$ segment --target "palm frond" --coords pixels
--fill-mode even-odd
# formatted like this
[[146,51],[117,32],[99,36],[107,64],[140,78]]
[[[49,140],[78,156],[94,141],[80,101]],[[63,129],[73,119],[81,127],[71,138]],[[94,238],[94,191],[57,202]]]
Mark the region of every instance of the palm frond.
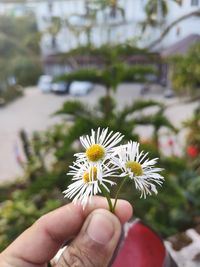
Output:
[[88,109],[82,102],[78,101],[74,100],[76,101],[68,101],[63,104],[62,108],[53,114],[54,115],[62,115],[66,114],[67,115],[71,115],[75,116],[82,115],[82,117],[85,113],[85,115],[89,115],[89,111]]
[[125,108],[124,109],[119,116],[120,120],[124,120],[127,116],[137,111],[140,111],[146,108],[156,106],[160,108],[163,108],[163,104],[159,102],[152,100],[139,100],[135,102],[132,105]]

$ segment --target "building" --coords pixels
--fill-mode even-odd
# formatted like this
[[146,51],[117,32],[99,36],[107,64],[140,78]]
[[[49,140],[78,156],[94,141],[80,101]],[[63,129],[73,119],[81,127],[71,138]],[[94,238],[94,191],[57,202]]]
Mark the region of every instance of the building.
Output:
[[[0,3],[0,14],[10,14],[19,16],[31,11],[35,13],[39,30],[42,32],[41,48],[43,59],[51,55],[68,51],[81,45],[86,45],[90,43],[97,47],[103,44],[108,43],[112,44],[121,43],[128,41],[142,47],[147,47],[160,37],[168,26],[179,19],[181,20],[173,26],[167,33],[162,40],[155,45],[151,47],[154,51],[162,51],[192,34],[200,34],[199,17],[190,16],[186,19],[182,20],[180,18],[193,12],[200,11],[200,0],[182,0],[181,6],[172,0],[157,0],[157,11],[159,11],[159,5],[160,1],[166,1],[168,8],[168,15],[163,19],[162,12],[156,12],[157,19],[162,22],[159,27],[155,28],[149,27],[142,34],[141,23],[146,19],[145,6],[149,0],[118,0],[118,8],[112,10],[110,7],[100,8],[92,4],[92,0],[25,0],[20,3],[14,4],[12,0],[2,0]],[[56,75],[67,70],[55,63],[52,72]]]
[[[199,17],[195,16],[191,16],[181,21],[174,26],[165,37],[163,40],[162,44],[166,49],[166,47],[176,43],[177,42],[192,34],[200,34],[200,29],[199,24],[200,20]],[[166,26],[182,17],[193,12],[198,11],[199,11],[200,14],[200,0],[182,0],[182,5],[180,6],[173,2],[174,1],[168,1],[170,2],[169,7],[169,11],[166,20]]]
[[[79,45],[84,45],[90,42],[97,46],[106,43],[122,43],[128,40],[137,42],[140,46],[144,47],[158,38],[167,26],[181,17],[198,10],[200,11],[200,0],[182,0],[182,4],[181,6],[171,0],[172,1],[167,1],[168,7],[168,14],[165,19],[164,23],[160,28],[156,29],[149,28],[142,34],[141,27],[141,22],[145,20],[145,12],[144,10],[147,0],[119,0],[119,6],[124,9],[124,18],[119,9],[113,17],[109,8],[106,8],[97,12],[96,20],[90,20],[87,16],[88,5],[89,1],[87,0],[72,0],[54,1],[50,0],[48,1],[41,1],[37,3],[32,3],[28,5],[33,7],[37,16],[37,19],[40,30],[44,32],[48,27],[49,20],[53,17],[60,17],[62,22],[62,30],[56,35],[57,47],[53,49],[64,52],[76,47]],[[156,48],[164,48],[177,42],[191,34],[200,34],[200,27],[198,27],[199,17],[192,16],[179,22],[170,30]],[[48,34],[44,35],[42,45],[43,54],[48,54],[52,52],[52,47],[51,38]]]
[[[9,13],[16,15],[22,14],[27,10],[33,10],[36,15],[39,29],[43,34],[41,46],[43,55],[67,51],[80,45],[84,45],[90,42],[97,46],[106,43],[122,43],[128,40],[137,42],[140,46],[144,47],[158,38],[167,26],[181,17],[192,12],[200,10],[200,0],[182,0],[182,6],[171,0],[166,2],[168,6],[168,14],[165,19],[163,25],[156,29],[148,28],[142,35],[141,28],[141,22],[145,20],[145,6],[148,0],[118,0],[118,5],[121,7],[115,11],[114,15],[109,8],[105,8],[98,11],[94,20],[89,15],[89,10],[96,8],[91,0],[28,0],[24,1],[20,4],[13,4],[11,0],[0,1],[0,14]],[[200,27],[198,27],[199,17],[192,16],[179,22],[170,30],[156,48],[164,48],[182,39],[191,34],[200,34]],[[49,31],[52,19],[56,17],[60,19],[60,29],[53,39]],[[158,14],[161,18],[162,20],[162,14]]]
[[91,19],[90,14],[95,10],[95,6],[90,4],[89,1],[81,0],[68,0],[64,1],[54,1],[42,2],[35,4],[33,4],[38,23],[39,28],[43,33],[51,23],[51,18],[60,17],[62,26],[60,31],[56,36],[56,46],[52,44],[52,40],[49,33],[44,34],[42,42],[42,48],[43,54],[47,54],[58,51],[63,52],[67,51],[80,45],[85,45],[90,42],[96,46],[99,46],[105,43],[122,43],[128,40],[132,40],[140,35],[141,29],[138,23],[139,21],[144,20],[145,16],[143,3],[145,2],[141,0],[120,0],[120,6],[124,8],[121,10],[117,10],[115,15],[113,17],[109,8],[102,9],[96,12],[96,19]]

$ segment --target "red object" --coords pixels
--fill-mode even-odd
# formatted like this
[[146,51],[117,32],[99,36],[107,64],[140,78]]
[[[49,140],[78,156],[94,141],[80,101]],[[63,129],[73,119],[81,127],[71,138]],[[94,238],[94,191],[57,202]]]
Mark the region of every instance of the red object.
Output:
[[169,138],[168,143],[169,146],[173,146],[174,144],[174,143],[173,139]]
[[116,258],[112,266],[113,267],[162,267],[165,260],[166,255],[166,251],[163,243],[159,236],[148,227],[141,223],[142,222],[138,222],[131,226],[125,239],[123,245]]
[[196,157],[198,155],[198,151],[196,147],[192,145],[191,145],[187,147],[187,152],[188,156],[192,157]]

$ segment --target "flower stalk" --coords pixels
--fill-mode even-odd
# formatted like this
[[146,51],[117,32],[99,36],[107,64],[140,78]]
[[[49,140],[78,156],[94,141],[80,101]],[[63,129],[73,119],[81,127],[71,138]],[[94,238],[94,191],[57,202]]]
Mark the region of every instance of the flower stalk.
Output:
[[99,186],[103,195],[107,200],[110,212],[114,213],[115,210],[113,205],[111,199],[109,192],[104,188],[102,184],[99,184]]
[[119,187],[116,193],[115,198],[114,204],[113,207],[113,211],[115,211],[116,206],[118,198],[119,198],[120,193],[123,188],[125,184],[128,180],[128,178],[126,175],[122,180],[122,182],[121,182]]

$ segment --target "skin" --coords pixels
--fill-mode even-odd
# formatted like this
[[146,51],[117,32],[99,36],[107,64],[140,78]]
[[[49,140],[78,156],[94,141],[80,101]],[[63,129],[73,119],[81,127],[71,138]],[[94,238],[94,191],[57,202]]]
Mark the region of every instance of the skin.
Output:
[[58,262],[53,266],[60,267],[95,267],[104,267],[108,266],[118,242],[121,231],[121,224],[125,223],[132,215],[132,208],[130,204],[123,200],[119,200],[116,207],[115,215],[109,212],[107,203],[105,199],[101,197],[94,197],[91,203],[83,210],[80,205],[69,204],[62,207],[47,214],[42,217],[16,239],[11,245],[0,254],[0,267],[47,267],[47,263],[51,260],[66,241],[74,239],[64,251]]

